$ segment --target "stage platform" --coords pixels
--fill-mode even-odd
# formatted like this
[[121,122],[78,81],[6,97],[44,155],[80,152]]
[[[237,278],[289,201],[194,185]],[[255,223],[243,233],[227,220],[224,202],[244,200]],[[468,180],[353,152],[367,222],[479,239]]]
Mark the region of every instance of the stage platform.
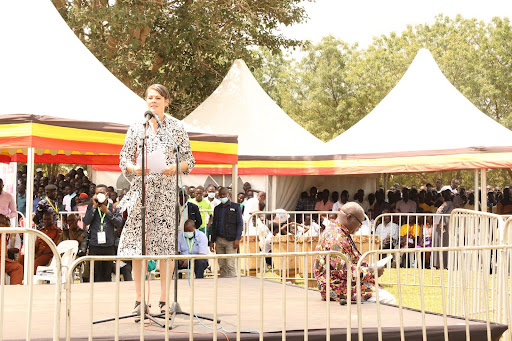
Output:
[[[281,340],[283,325],[283,300],[286,300],[286,340],[303,340],[305,323],[305,296],[307,291],[309,300],[308,309],[309,340],[325,340],[327,309],[318,292],[301,288],[294,285],[286,285],[285,297],[282,283],[269,280],[263,280],[264,310],[264,340]],[[23,286],[5,286],[4,340],[18,340],[25,339],[25,323],[27,315],[27,306],[28,288]],[[259,340],[260,318],[260,279],[245,276],[241,280],[242,295],[241,316],[241,330],[249,333],[242,333],[241,338],[245,340]],[[218,332],[218,340],[236,340],[237,306],[237,278],[218,278],[218,317],[221,321],[218,326],[224,328],[224,333]],[[36,285],[34,289],[32,340],[52,340],[52,313],[54,305],[54,285]],[[89,319],[90,285],[85,283],[72,285],[71,340],[87,340],[89,331]],[[115,283],[97,283],[94,290],[94,319],[102,319],[114,316],[115,312],[114,301]],[[213,318],[214,306],[214,279],[195,279],[195,313]],[[399,307],[381,305],[383,340],[400,340],[399,315]],[[346,340],[347,307],[331,301],[331,334],[334,340]],[[421,312],[404,309],[405,340],[422,340]],[[363,304],[362,309],[364,332],[364,340],[377,340],[377,310],[375,304]],[[134,282],[120,282],[120,314],[130,313],[133,307],[135,294]],[[443,331],[443,316],[428,313],[426,317],[428,340],[444,340]],[[120,340],[139,340],[140,324],[131,319],[120,320]],[[178,316],[170,333],[171,340],[189,340],[189,317]],[[114,340],[115,321],[93,325],[93,340]],[[466,340],[464,319],[449,317],[448,322],[449,340]],[[180,279],[178,284],[179,302],[183,311],[189,311],[190,303],[190,291],[188,279]],[[484,322],[470,321],[471,339],[478,340],[486,339],[486,326]],[[212,340],[212,330],[194,320],[194,340]],[[151,311],[156,313],[160,291],[160,281],[150,281],[150,297]],[[147,325],[145,332],[145,340],[164,340],[164,330],[154,325]],[[353,340],[357,340],[357,305],[352,305],[351,321]],[[497,340],[506,329],[507,325],[491,324],[492,339]],[[61,311],[61,339],[65,338],[65,293],[63,293]],[[207,326],[212,327],[213,323],[209,321],[202,321]]]

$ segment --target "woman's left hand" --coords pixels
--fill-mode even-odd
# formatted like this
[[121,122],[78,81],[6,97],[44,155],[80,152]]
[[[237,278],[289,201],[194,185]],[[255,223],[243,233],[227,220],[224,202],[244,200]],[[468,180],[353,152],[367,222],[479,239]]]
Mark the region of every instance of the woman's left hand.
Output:
[[163,174],[168,175],[172,175],[176,174],[176,166],[174,165],[172,165],[170,166],[162,172]]

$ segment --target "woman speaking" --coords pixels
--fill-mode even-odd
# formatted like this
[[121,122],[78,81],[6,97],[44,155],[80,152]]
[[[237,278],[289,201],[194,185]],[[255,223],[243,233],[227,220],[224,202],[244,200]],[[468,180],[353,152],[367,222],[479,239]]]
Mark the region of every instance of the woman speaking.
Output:
[[[148,87],[145,94],[145,98],[148,108],[160,121],[152,117],[147,124],[140,122],[130,126],[125,138],[124,145],[120,154],[120,167],[125,175],[134,175],[129,192],[124,197],[119,205],[122,211],[128,210],[128,217],[120,238],[118,250],[118,255],[123,256],[142,255],[142,236],[141,232],[142,222],[141,210],[142,200],[142,167],[140,163],[144,136],[146,136],[146,155],[153,153],[163,153],[167,167],[162,171],[156,172],[146,168],[146,227],[145,242],[147,255],[174,255],[176,248],[175,242],[176,204],[176,171],[187,175],[196,164],[192,154],[188,135],[180,121],[164,113],[170,102],[170,94],[166,87],[157,83]],[[133,261],[133,271],[136,288],[136,299],[134,313],[140,312],[141,292],[141,267],[142,261]],[[159,307],[165,313],[166,291],[166,262],[161,262],[160,266],[161,272],[161,293]],[[176,152],[179,157],[179,168],[176,164]],[[175,268],[172,261],[171,274]]]

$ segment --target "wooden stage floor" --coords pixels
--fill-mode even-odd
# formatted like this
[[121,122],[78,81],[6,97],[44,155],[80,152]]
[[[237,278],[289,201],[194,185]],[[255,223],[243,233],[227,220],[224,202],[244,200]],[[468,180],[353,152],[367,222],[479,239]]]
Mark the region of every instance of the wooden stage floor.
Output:
[[[265,279],[263,287],[264,295],[264,340],[281,340],[284,321],[282,319],[282,303],[286,299],[286,335],[289,340],[303,340],[305,324],[305,296],[307,291],[309,301],[308,311],[309,340],[325,340],[326,316],[326,303],[320,300],[320,294],[313,290],[306,290],[293,285],[286,285],[285,296],[282,283]],[[23,286],[5,286],[4,334],[4,340],[14,340],[25,339],[25,323],[27,315],[28,288]],[[52,336],[52,325],[54,302],[54,285],[36,285],[34,289],[33,320],[31,332],[32,340],[50,340]],[[242,334],[243,339],[258,339],[259,335],[256,331],[260,329],[260,282],[258,278],[242,277],[241,331],[255,331]],[[219,341],[228,338],[232,340],[236,339],[237,309],[237,278],[218,278],[218,317],[226,335],[218,333]],[[84,340],[88,338],[89,322],[90,284],[72,284],[71,340]],[[94,319],[102,319],[115,316],[115,283],[99,283],[94,285]],[[214,279],[195,280],[195,313],[213,318],[214,308]],[[394,306],[381,305],[382,327],[385,340],[399,340],[399,309]],[[341,306],[336,302],[330,302],[331,314],[331,333],[336,340],[346,339],[347,313],[347,306]],[[362,311],[365,340],[377,339],[377,310],[375,304],[363,304]],[[421,312],[404,309],[405,336],[407,340],[421,339]],[[135,291],[133,282],[120,282],[120,314],[130,314],[134,304]],[[428,340],[443,340],[443,317],[435,314],[426,314]],[[139,340],[140,324],[131,319],[120,320],[120,340]],[[170,331],[170,339],[175,340],[189,340],[189,317],[180,316],[175,319],[174,329]],[[115,321],[93,325],[93,340],[114,340]],[[190,291],[188,279],[180,279],[178,283],[178,301],[184,311],[189,311],[190,303]],[[465,339],[464,319],[448,318],[450,335],[450,340]],[[160,281],[150,281],[150,296],[151,312],[157,313],[160,290]],[[212,330],[202,325],[195,318],[194,323],[195,340],[212,339]],[[144,336],[146,340],[164,340],[164,330],[154,325],[147,325]],[[471,337],[476,340],[485,337],[486,326],[483,322],[471,321]],[[65,303],[66,295],[63,291],[61,307],[60,334],[62,340],[65,336]],[[353,339],[357,340],[357,305],[352,305],[351,323]],[[505,325],[492,324],[493,339],[497,339],[506,329]],[[204,325],[212,327],[213,323],[209,321],[203,321]],[[171,297],[173,288],[171,283]]]

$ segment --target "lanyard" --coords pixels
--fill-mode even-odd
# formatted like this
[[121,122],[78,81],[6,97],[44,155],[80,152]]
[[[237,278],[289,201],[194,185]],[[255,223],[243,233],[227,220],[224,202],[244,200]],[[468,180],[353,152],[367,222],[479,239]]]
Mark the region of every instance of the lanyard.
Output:
[[56,214],[59,214],[58,206],[56,203],[55,207],[52,203],[50,198],[48,198],[48,201],[51,206],[54,210]]
[[[100,218],[100,229],[102,233],[103,231],[104,224],[104,219],[106,215],[106,213],[101,212],[100,208],[98,206],[98,211]],[[107,210],[109,207],[109,202],[107,205]]]
[[192,253],[193,243],[194,245],[193,239],[185,238],[187,242],[189,248],[189,252]]

